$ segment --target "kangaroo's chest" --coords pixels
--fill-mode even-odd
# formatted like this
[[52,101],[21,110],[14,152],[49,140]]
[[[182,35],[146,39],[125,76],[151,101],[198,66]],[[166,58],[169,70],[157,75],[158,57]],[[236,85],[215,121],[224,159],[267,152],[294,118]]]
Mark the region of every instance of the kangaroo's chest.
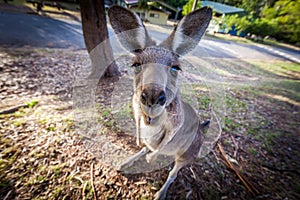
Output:
[[167,119],[163,118],[155,119],[159,121],[156,121],[149,125],[150,124],[145,124],[144,116],[141,117],[140,127],[141,139],[144,144],[152,151],[156,150],[157,148],[164,138],[168,131],[167,124]]

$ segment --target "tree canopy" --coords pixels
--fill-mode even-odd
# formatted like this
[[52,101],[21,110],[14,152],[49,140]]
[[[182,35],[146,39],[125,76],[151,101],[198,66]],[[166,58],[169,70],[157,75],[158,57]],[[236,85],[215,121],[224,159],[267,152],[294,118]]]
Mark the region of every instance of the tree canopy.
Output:
[[[184,15],[186,15],[192,11],[193,4],[195,0],[188,0],[188,2],[184,5],[182,13]],[[201,1],[198,1],[196,7],[196,8],[200,8],[201,4]]]
[[189,0],[164,0],[164,2],[169,3],[167,4],[171,5],[176,8],[178,7],[182,8],[188,1]]
[[252,1],[244,0],[224,0],[219,2],[227,3],[231,5],[243,8],[247,13],[242,16],[235,15],[227,17],[227,24],[230,28],[233,25],[235,25],[239,32],[243,32],[248,33],[259,35],[263,37],[268,36],[291,43],[295,44],[300,45],[300,0],[250,0]]

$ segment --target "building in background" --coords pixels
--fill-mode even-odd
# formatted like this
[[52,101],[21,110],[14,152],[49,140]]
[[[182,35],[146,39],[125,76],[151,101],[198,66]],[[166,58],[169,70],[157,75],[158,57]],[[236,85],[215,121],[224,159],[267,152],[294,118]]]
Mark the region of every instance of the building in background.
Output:
[[224,19],[226,15],[236,14],[243,13],[244,11],[244,9],[239,8],[220,3],[209,1],[201,1],[201,7],[205,7],[206,6],[212,8],[214,13],[213,19],[211,21],[207,30],[209,31],[207,32],[214,33],[218,32],[221,33],[225,33],[226,31],[226,29],[231,29],[231,27],[227,27],[225,23],[224,25]]
[[148,2],[149,8],[147,9],[142,9],[138,7],[138,0],[117,0],[117,4],[122,6],[128,8],[138,14],[141,18],[143,20],[154,24],[165,25],[167,24],[167,21],[171,12],[166,9],[168,9],[173,11],[177,13],[176,14],[175,18],[177,18],[178,14],[181,10],[177,8],[175,8],[170,5],[169,5],[162,1],[156,0],[150,1]]

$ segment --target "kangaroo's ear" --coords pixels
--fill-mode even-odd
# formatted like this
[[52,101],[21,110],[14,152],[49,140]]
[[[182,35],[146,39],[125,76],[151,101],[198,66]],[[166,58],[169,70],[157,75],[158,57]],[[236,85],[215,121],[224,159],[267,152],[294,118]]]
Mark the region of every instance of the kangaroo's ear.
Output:
[[150,38],[148,33],[143,24],[141,19],[133,12],[127,9],[116,5],[109,8],[108,13],[111,25],[118,38],[121,43],[126,49],[130,51],[134,51],[140,49],[142,49],[148,46],[155,45],[155,42]]
[[207,28],[212,17],[212,10],[213,9],[206,7],[201,8],[201,9],[194,11],[187,15],[183,18],[182,19],[174,30],[168,38],[159,45],[169,49],[170,50],[175,52],[180,55],[183,55],[189,52],[194,49],[199,42],[201,38],[204,34]]

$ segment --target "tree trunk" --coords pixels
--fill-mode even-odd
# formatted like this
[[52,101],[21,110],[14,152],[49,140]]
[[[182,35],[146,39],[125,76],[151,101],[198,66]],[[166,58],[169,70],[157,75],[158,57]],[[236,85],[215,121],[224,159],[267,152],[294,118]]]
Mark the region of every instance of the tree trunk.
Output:
[[85,44],[90,56],[92,63],[93,68],[90,76],[101,78],[104,74],[105,77],[111,77],[120,75],[116,63],[114,62],[114,58],[111,45],[108,39],[108,33],[106,17],[105,9],[104,4],[104,0],[80,0],[80,5],[82,22],[82,26]]
[[191,12],[192,11],[196,10],[198,2],[198,0],[194,0],[192,8]]

